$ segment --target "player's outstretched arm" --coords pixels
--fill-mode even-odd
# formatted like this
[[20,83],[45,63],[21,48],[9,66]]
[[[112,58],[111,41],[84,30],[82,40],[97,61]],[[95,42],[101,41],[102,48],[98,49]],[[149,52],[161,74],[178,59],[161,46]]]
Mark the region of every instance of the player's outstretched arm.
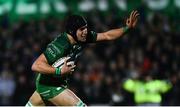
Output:
[[129,17],[130,18],[127,18],[126,22],[126,26],[121,28],[113,29],[105,32],[99,33],[97,35],[97,41],[112,40],[116,39],[120,37],[126,32],[130,29],[134,28],[136,26],[138,19],[139,15],[138,11],[132,11]]
[[62,68],[56,67],[58,68],[53,67],[50,65],[49,65],[47,60],[44,54],[41,54],[35,61],[32,66],[32,68],[31,66],[32,71],[38,72],[44,74],[54,74],[61,75],[72,72],[75,67],[75,65],[67,65],[67,59],[65,60],[63,65]]

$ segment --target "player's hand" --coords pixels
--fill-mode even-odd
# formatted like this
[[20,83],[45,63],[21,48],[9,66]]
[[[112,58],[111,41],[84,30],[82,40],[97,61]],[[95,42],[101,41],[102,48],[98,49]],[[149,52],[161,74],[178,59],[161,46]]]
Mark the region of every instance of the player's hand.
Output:
[[73,64],[75,63],[73,62],[69,62],[67,63],[68,58],[66,59],[65,59],[64,63],[61,69],[61,74],[65,74],[72,73],[73,70],[74,72],[74,68],[77,66]]
[[129,17],[126,21],[126,25],[130,28],[134,28],[136,26],[139,16],[139,15],[138,11],[132,11]]

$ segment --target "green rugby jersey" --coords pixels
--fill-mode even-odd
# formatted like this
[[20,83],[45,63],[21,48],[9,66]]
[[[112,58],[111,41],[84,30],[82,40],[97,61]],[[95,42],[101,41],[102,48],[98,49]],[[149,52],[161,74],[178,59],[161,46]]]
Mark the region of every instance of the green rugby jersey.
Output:
[[[47,45],[47,47],[44,52],[43,52],[49,64],[51,65],[60,58],[63,57],[74,54],[72,55],[76,56],[74,58],[74,60],[77,60],[78,56],[81,54],[83,49],[87,43],[92,43],[96,41],[97,37],[97,33],[93,31],[89,31],[87,36],[87,40],[85,44],[78,44],[72,45],[69,40],[67,36],[67,33],[62,33],[52,41],[52,42]],[[68,77],[69,75],[58,76],[53,74],[41,74],[39,73],[36,79],[36,85],[40,84],[44,85],[53,86],[65,86],[67,85]]]

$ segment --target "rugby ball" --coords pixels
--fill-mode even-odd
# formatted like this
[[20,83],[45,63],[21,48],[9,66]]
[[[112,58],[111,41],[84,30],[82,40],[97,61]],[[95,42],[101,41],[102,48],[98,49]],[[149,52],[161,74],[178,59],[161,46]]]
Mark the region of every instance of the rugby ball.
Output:
[[62,57],[60,58],[51,65],[54,67],[58,67],[62,68],[62,67],[64,64],[65,59],[67,59],[67,65],[69,66],[70,65],[74,65],[74,62],[70,56],[66,57]]

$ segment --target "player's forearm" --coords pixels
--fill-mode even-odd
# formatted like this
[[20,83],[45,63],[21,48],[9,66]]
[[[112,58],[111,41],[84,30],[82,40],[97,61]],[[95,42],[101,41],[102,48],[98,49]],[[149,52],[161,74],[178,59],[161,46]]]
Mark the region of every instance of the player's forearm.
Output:
[[105,31],[106,38],[107,36],[107,40],[112,40],[116,39],[120,37],[127,32],[128,28],[129,27],[121,27],[123,28],[113,29],[106,32]]
[[38,72],[44,74],[55,74],[55,68],[46,63],[40,62],[34,62],[34,64],[32,66],[32,70],[36,72]]

